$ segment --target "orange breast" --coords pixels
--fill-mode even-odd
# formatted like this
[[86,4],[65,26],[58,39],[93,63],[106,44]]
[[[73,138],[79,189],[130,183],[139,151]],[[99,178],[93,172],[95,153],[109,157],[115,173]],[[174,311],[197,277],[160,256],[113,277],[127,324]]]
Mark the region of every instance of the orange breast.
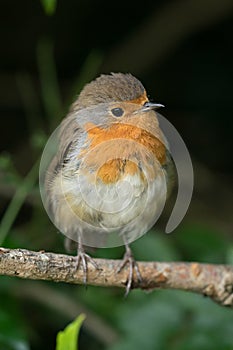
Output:
[[[166,149],[164,144],[157,138],[146,130],[144,130],[136,126],[120,123],[114,123],[108,128],[100,128],[102,127],[92,125],[89,123],[85,125],[88,132],[88,136],[90,143],[88,150],[88,155],[87,166],[94,163],[99,164],[97,177],[101,179],[105,183],[113,183],[121,179],[127,175],[133,175],[137,172],[140,172],[143,179],[143,175],[139,167],[139,163],[145,161],[145,159],[137,159],[133,160],[135,152],[135,143],[144,146],[151,154],[162,165],[165,163],[166,157],[165,153]],[[122,159],[115,155],[117,150],[122,155]],[[103,145],[102,151],[97,152],[96,149],[101,149],[101,145]],[[107,160],[103,162],[100,158],[103,156]],[[125,140],[135,141],[126,143]],[[109,143],[113,140],[117,140],[117,142]],[[85,150],[82,153],[84,156],[87,151]],[[108,147],[108,140],[110,147]],[[116,151],[113,150],[115,146]]]
[[[127,175],[134,175],[139,170],[137,164],[129,160],[126,161],[121,159],[113,159],[108,161],[99,168],[97,174],[97,178],[100,178],[103,182],[107,184],[114,183],[118,181]],[[143,181],[143,174],[141,174],[142,179]]]

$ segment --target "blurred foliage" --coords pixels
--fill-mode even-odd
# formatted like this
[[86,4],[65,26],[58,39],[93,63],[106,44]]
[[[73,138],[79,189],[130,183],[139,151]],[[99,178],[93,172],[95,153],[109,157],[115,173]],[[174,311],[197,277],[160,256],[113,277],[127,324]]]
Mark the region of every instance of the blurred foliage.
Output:
[[44,10],[47,15],[53,15],[56,9],[57,1],[55,0],[41,0],[41,2],[43,6]]
[[[17,61],[17,71],[14,76],[22,109],[14,109],[15,117],[13,124],[5,115],[3,120],[7,128],[7,132],[2,128],[2,140],[10,140],[10,144],[3,148],[0,157],[0,211],[1,215],[0,240],[4,246],[12,248],[21,247],[34,250],[44,249],[64,253],[63,237],[50,222],[41,203],[38,184],[38,169],[41,153],[48,137],[67,110],[69,105],[85,83],[93,78],[99,73],[107,50],[117,38],[126,39],[136,20],[140,24],[147,18],[145,13],[129,3],[116,2],[114,11],[110,11],[107,4],[106,16],[101,3],[58,2],[51,0],[41,0],[44,12],[52,17],[47,18],[35,2],[35,13],[40,14],[40,26],[36,24],[42,31],[34,41],[32,53],[28,55],[28,44],[26,39],[30,37],[30,26],[26,26],[24,41],[20,41],[19,56],[12,54],[13,66]],[[20,280],[1,276],[0,291],[0,350],[50,350],[56,348],[56,334],[84,310],[87,317],[80,332],[79,349],[128,350],[132,349],[157,350],[233,350],[233,311],[222,308],[203,296],[179,291],[157,290],[147,293],[135,289],[125,300],[124,291],[113,288],[99,288]],[[217,63],[224,61],[221,48],[207,47],[207,43],[216,42],[216,35],[221,37],[221,43],[226,42],[229,35],[228,24],[220,23],[215,32],[211,29],[201,32],[199,37],[193,37],[176,52],[172,52],[162,64],[159,69],[155,68],[158,83],[161,87],[158,97],[167,96],[169,106],[175,110],[178,104],[191,108],[188,115],[183,111],[185,118],[176,119],[177,125],[187,132],[188,142],[200,160],[213,163],[222,170],[224,164],[227,173],[232,166],[229,156],[231,128],[229,105],[230,87],[230,77],[222,68],[232,65],[230,50],[225,55],[226,65]],[[171,235],[165,235],[162,231],[154,229],[131,245],[136,259],[145,260],[175,261],[179,260],[233,264],[233,249],[232,238],[220,225],[215,228],[199,219],[186,221]],[[93,254],[97,257],[120,258],[124,252],[122,247],[111,249],[99,249]],[[69,27],[74,22],[76,30],[73,37],[65,36],[65,26]],[[152,1],[147,4],[148,11],[161,6],[161,1]],[[70,52],[62,57],[60,48],[70,44]],[[154,74],[147,73],[148,86],[154,86]],[[219,126],[219,114],[224,106],[226,111],[220,115],[228,122]],[[62,24],[57,24],[57,14],[63,13]],[[215,186],[214,197],[210,202],[216,201],[219,186]],[[84,17],[92,15],[93,27],[88,26],[89,17]],[[36,63],[34,69],[30,65],[32,54]],[[219,142],[215,150],[216,138],[213,130],[218,133]],[[16,38],[19,28],[11,26]],[[221,102],[221,110],[215,105],[219,97]],[[24,11],[21,20],[30,20]],[[219,88],[212,78],[218,75]],[[17,46],[18,40],[7,40]],[[215,219],[210,213],[203,213],[210,216],[210,222]],[[226,147],[227,152],[223,152],[219,144]],[[4,64],[7,73],[10,61]],[[196,125],[191,116],[196,113]],[[226,208],[219,208],[219,216]],[[26,63],[21,63],[22,57],[26,57]],[[82,4],[81,17],[77,17]],[[201,49],[196,50],[198,40]],[[197,114],[197,108],[205,113]],[[8,130],[14,124],[9,137]],[[41,283],[48,288],[42,290]],[[38,18],[30,16],[35,22]],[[181,75],[190,79],[181,79]],[[58,41],[62,47],[57,48]],[[71,305],[77,305],[77,310]],[[221,30],[225,33],[224,39]]]

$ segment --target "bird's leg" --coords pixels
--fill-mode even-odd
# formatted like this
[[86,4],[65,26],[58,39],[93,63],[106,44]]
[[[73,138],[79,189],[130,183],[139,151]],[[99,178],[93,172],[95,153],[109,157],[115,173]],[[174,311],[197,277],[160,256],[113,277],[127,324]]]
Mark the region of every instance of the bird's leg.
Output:
[[125,244],[125,248],[126,250],[124,255],[123,260],[121,264],[117,270],[117,274],[118,273],[124,268],[126,264],[129,264],[129,271],[126,288],[125,296],[127,296],[132,286],[133,280],[133,274],[135,270],[137,277],[137,278],[140,283],[142,280],[142,278],[139,270],[138,265],[134,258],[131,250],[128,244],[126,242]]
[[77,270],[80,266],[82,263],[83,273],[83,282],[85,286],[87,282],[88,265],[88,262],[92,264],[98,271],[99,269],[99,268],[97,264],[94,260],[94,259],[89,256],[89,255],[85,253],[84,248],[81,242],[79,240],[78,245],[76,260],[75,269]]

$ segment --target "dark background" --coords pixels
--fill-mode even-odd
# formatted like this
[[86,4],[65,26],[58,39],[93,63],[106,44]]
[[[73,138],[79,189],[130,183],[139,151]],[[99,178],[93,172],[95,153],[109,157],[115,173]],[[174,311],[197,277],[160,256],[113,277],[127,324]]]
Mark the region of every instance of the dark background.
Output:
[[[171,236],[163,234],[163,223],[132,245],[136,257],[140,260],[181,260],[217,263],[233,263],[232,231],[233,227],[232,202],[233,197],[232,176],[233,171],[232,152],[233,113],[232,100],[233,72],[233,20],[233,1],[199,0],[134,2],[130,1],[58,1],[56,10],[48,15],[39,1],[1,1],[0,24],[0,122],[0,213],[2,220],[0,227],[0,240],[2,246],[59,252],[64,252],[63,237],[49,221],[40,201],[38,186],[38,161],[47,138],[66,113],[69,106],[85,83],[102,73],[117,72],[130,72],[142,81],[152,99],[166,105],[163,114],[177,129],[182,136],[190,152],[193,161],[195,180],[193,201],[183,222]],[[109,349],[113,350],[148,349],[233,349],[233,312],[225,309],[202,297],[182,292],[168,291],[156,291],[149,294],[134,290],[125,301],[120,290],[77,286],[19,280],[1,277],[0,292],[0,349],[54,349],[56,333],[84,309],[87,316],[80,338],[80,349]],[[99,250],[93,255],[118,259],[124,253],[122,248]],[[27,189],[25,199],[23,189]]]

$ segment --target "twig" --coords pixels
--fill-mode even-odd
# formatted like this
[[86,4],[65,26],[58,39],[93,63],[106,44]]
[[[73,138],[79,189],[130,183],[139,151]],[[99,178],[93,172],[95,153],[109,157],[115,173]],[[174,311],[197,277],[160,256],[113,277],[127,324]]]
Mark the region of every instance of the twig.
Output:
[[[195,262],[137,262],[142,276],[142,283],[138,282],[135,275],[135,281],[132,288],[139,288],[149,290],[156,288],[177,289],[194,292],[208,296],[221,305],[233,307],[233,266],[225,265],[204,264]],[[83,269],[75,270],[75,257],[66,255],[43,252],[36,252],[23,249],[10,249],[0,248],[0,274],[11,276],[15,276],[26,279],[45,280],[51,280],[55,282],[62,282],[78,284],[83,284]],[[87,284],[92,285],[110,287],[125,287],[127,282],[128,270],[126,266],[120,273],[116,273],[118,267],[121,261],[117,260],[95,259],[100,269],[96,270],[90,263],[88,266],[88,280]]]

